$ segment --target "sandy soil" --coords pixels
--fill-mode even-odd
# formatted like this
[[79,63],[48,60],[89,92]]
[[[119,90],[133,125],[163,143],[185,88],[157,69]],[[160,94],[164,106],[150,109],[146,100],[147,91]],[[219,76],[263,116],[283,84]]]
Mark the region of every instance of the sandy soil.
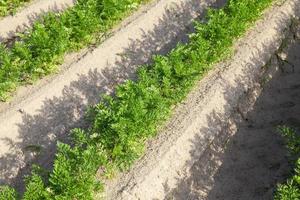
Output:
[[[147,154],[128,172],[117,176],[114,180],[108,181],[105,194],[107,199],[270,199],[275,183],[282,181],[289,172],[285,150],[281,138],[275,133],[274,128],[277,124],[285,123],[297,126],[299,117],[297,110],[299,101],[299,68],[291,68],[290,64],[275,63],[281,61],[274,59],[269,68],[264,67],[279,47],[288,29],[292,16],[296,14],[296,8],[300,8],[300,0],[289,0],[269,10],[261,21],[241,40],[237,42],[236,51],[232,59],[219,65],[204,78],[191,93],[185,102],[174,110],[174,116],[157,137],[149,142]],[[187,40],[186,33],[193,31],[191,20],[200,16],[208,5],[221,6],[225,1],[173,0],[158,0],[144,7],[121,25],[114,35],[98,47],[86,49],[67,60],[61,72],[40,81],[35,85],[20,89],[15,98],[9,103],[0,103],[0,183],[10,183],[22,190],[22,176],[27,173],[32,162],[36,162],[45,167],[50,167],[55,151],[55,144],[57,140],[67,141],[67,133],[72,127],[85,127],[84,114],[87,104],[95,104],[99,99],[99,94],[112,92],[114,86],[129,78],[133,78],[136,67],[141,64],[151,62],[152,54],[164,54],[174,47],[177,42]],[[294,44],[285,49],[288,59],[299,66],[299,44]],[[272,78],[268,83],[262,84]]]
[[34,1],[30,3],[23,8],[20,8],[16,14],[12,16],[8,16],[0,19],[0,42],[3,42],[8,40],[14,38],[17,32],[22,32],[30,27],[34,21],[35,21],[43,14],[47,12],[52,11],[58,12],[63,10],[75,4],[75,0],[32,0]]
[[10,103],[0,103],[0,183],[11,183],[22,189],[21,177],[28,172],[28,167],[33,161],[47,168],[51,166],[57,140],[67,141],[67,134],[71,128],[85,126],[84,115],[87,104],[93,104],[99,101],[101,93],[110,93],[116,85],[129,78],[134,78],[134,73],[137,66],[151,61],[151,56],[155,54],[164,54],[174,47],[178,42],[185,42],[187,38],[186,34],[193,31],[192,20],[202,15],[208,6],[218,6],[223,5],[223,1],[219,0],[158,0],[143,7],[131,17],[123,22],[111,38],[107,39],[102,45],[84,50],[68,58],[60,73],[44,79],[34,85],[21,88]]
[[[273,128],[276,124],[272,126],[266,124],[254,113],[261,114],[256,108],[255,102],[263,99],[261,86],[269,79],[276,76],[278,69],[272,65],[270,68],[263,67],[268,63],[272,56],[280,47],[281,43],[286,36],[292,16],[299,14],[300,0],[289,0],[275,6],[266,13],[263,20],[259,22],[245,37],[237,43],[235,55],[230,61],[220,64],[203,79],[191,93],[183,104],[176,108],[174,116],[160,133],[158,137],[149,142],[148,150],[145,156],[137,162],[133,169],[128,172],[118,175],[116,179],[107,182],[105,197],[109,199],[213,199],[255,199],[261,197],[268,199],[275,181],[280,181],[286,176],[289,169],[286,161],[285,152],[281,138],[274,132]],[[277,106],[281,104],[291,108],[296,102],[286,102],[286,99],[274,100],[273,104]],[[223,165],[225,167],[218,179],[213,177]],[[222,162],[222,155],[226,154],[225,145],[231,154]],[[298,77],[294,77],[293,88],[297,87],[296,81]],[[236,176],[237,180],[231,180],[229,175]],[[245,136],[240,133],[242,126],[244,128]],[[265,133],[260,125],[269,129]],[[266,109],[273,110],[266,102]],[[250,124],[239,125],[239,121]],[[239,148],[231,149],[230,147],[235,145]],[[255,158],[260,158],[260,164]],[[273,122],[276,118],[268,120]],[[284,111],[291,114],[290,110]],[[233,166],[234,161],[238,164]],[[254,136],[259,133],[259,137]],[[244,188],[244,192],[239,188]]]
[[274,56],[270,62],[266,67],[273,69],[279,69],[273,74],[273,78],[266,83],[264,79],[262,83],[262,88],[257,88],[255,93],[260,93],[250,112],[246,115],[235,114],[234,121],[237,131],[233,134],[225,130],[212,143],[203,155],[192,167],[189,172],[189,175],[180,181],[176,189],[172,190],[166,199],[180,199],[241,200],[260,200],[273,199],[273,194],[277,184],[285,181],[291,172],[288,155],[284,143],[284,139],[276,132],[276,127],[280,125],[288,125],[300,131],[300,27],[299,23],[295,30],[299,38],[295,39],[290,35],[285,42],[283,52],[278,53],[279,57]]

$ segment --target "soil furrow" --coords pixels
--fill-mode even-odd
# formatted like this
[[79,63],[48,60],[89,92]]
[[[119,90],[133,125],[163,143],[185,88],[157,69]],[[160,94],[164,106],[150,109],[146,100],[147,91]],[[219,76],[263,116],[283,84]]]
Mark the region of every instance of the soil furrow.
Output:
[[[243,120],[248,120],[247,115],[260,95],[260,91],[255,88],[260,87],[259,83],[263,83],[267,75],[271,78],[277,70],[266,73],[264,66],[268,63],[272,56],[280,46],[287,33],[292,19],[295,15],[299,15],[300,0],[290,0],[282,3],[278,3],[265,13],[263,20],[259,21],[256,25],[244,38],[237,42],[235,54],[231,60],[220,64],[201,81],[183,104],[177,107],[173,117],[157,138],[149,142],[147,154],[128,172],[120,175],[114,180],[107,183],[106,198],[111,199],[203,199],[209,196],[213,186],[208,184],[199,189],[195,187],[202,182],[213,183],[213,179],[205,174],[215,174],[221,164],[220,157],[227,143],[229,137],[235,134],[238,128],[233,117],[235,112]],[[216,154],[211,154],[209,148],[219,142],[221,144]],[[265,192],[264,188],[259,186],[253,189],[260,195]],[[264,140],[271,135],[267,133],[260,138]],[[270,147],[268,152],[272,152],[277,145]],[[291,107],[292,103],[283,102],[287,107]],[[233,152],[234,156],[243,158],[243,154],[239,155]],[[242,169],[246,170],[254,167],[249,165]],[[284,151],[280,151],[275,155],[282,156]],[[200,173],[193,173],[192,169],[196,169]],[[223,183],[224,187],[230,187],[228,183]],[[228,199],[234,199],[233,192]],[[249,93],[252,93],[251,98],[247,98]],[[278,165],[270,166],[275,169]],[[200,161],[201,165],[194,164]],[[187,185],[184,180],[189,181]],[[248,145],[244,143],[240,146]]]
[[69,56],[60,73],[39,81],[36,85],[24,87],[19,90],[16,97],[9,103],[1,103],[0,124],[0,163],[0,183],[12,183],[18,187],[22,187],[21,177],[28,172],[30,163],[35,162],[47,168],[51,168],[57,140],[68,141],[67,133],[74,127],[81,127],[86,126],[84,115],[87,106],[98,102],[101,94],[112,92],[115,86],[127,79],[134,79],[136,68],[145,63],[151,62],[152,55],[168,53],[179,42],[187,42],[187,33],[193,32],[192,20],[201,16],[208,6],[221,6],[225,2],[220,0],[216,1],[212,0],[201,1],[197,0],[159,0],[143,7],[136,13],[120,25],[119,29],[108,39],[98,47],[86,49],[77,54]]
[[[169,195],[169,199],[210,199],[215,200],[219,199],[226,200],[241,199],[245,200],[260,199],[273,199],[277,184],[285,182],[292,172],[291,164],[289,154],[285,145],[285,141],[278,132],[277,127],[279,126],[286,125],[299,130],[300,126],[300,88],[294,88],[295,84],[299,83],[300,77],[300,38],[295,40],[288,36],[289,40],[287,47],[283,50],[286,56],[286,60],[294,66],[294,70],[290,64],[280,62],[274,55],[268,66],[269,70],[273,70],[272,78],[266,82],[262,83],[259,94],[255,103],[251,106],[251,110],[247,115],[246,121],[238,115],[234,116],[234,121],[236,128],[236,132],[231,135],[224,131],[216,138],[203,157],[198,160],[189,171],[188,176],[181,180],[177,187]],[[300,33],[300,27],[298,24],[298,30]],[[248,94],[249,98],[254,94]]]

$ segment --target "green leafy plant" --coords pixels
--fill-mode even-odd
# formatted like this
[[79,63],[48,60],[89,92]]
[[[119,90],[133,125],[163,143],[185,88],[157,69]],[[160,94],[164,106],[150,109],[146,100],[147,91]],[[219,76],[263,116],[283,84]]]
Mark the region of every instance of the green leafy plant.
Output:
[[3,200],[15,200],[17,198],[17,194],[15,190],[13,188],[6,186],[0,186],[0,199]]
[[[41,195],[40,199],[64,199],[92,199],[94,191],[102,187],[102,179],[112,176],[115,170],[126,170],[143,154],[146,140],[157,134],[159,128],[171,114],[173,106],[181,102],[199,79],[211,68],[213,64],[227,58],[231,53],[234,40],[243,35],[250,25],[261,16],[263,10],[271,4],[273,0],[230,0],[224,8],[219,10],[209,10],[208,15],[208,23],[195,23],[196,32],[190,36],[190,41],[187,45],[179,44],[166,56],[154,56],[154,64],[139,68],[136,81],[129,81],[117,87],[114,96],[103,96],[103,101],[89,109],[88,116],[92,123],[88,130],[76,129],[72,131],[73,141],[71,145],[59,143],[53,171],[46,177],[38,176],[34,173],[27,185],[35,189],[34,194]],[[110,3],[105,15],[113,15],[126,7],[116,7],[117,1],[108,1],[102,1]],[[24,196],[30,199],[32,191],[29,187],[25,192]]]
[[69,52],[78,50],[87,45],[95,42],[97,38],[105,33],[130,12],[137,8],[140,4],[149,0],[124,0],[120,1],[112,0],[78,0],[75,6],[66,10],[60,14],[50,12],[44,16],[38,22],[34,23],[32,29],[20,35],[20,41],[16,41],[11,48],[7,48],[3,45],[0,45],[0,100],[4,101],[9,97],[11,92],[15,90],[19,85],[31,83],[31,82],[57,70],[57,65],[61,63],[65,54]]
[[286,145],[292,157],[297,157],[297,160],[295,166],[295,174],[284,184],[279,184],[277,188],[277,190],[274,197],[275,200],[295,200],[300,199],[300,136],[298,135],[297,134],[295,130],[289,127],[285,126],[279,126],[278,129],[279,133],[284,137],[286,141]]
[[26,3],[31,1],[29,0],[0,0],[0,17],[3,17],[8,15],[11,14],[15,13],[17,9],[25,4]]
[[295,175],[286,182],[288,183],[283,184],[279,184],[276,192],[274,198],[276,200],[295,200],[300,199],[300,159],[298,159],[296,168],[295,169]]
[[300,137],[293,128],[286,126],[279,126],[278,129],[279,133],[284,137],[286,141],[286,145],[289,151],[292,155],[296,155],[296,156],[300,155]]

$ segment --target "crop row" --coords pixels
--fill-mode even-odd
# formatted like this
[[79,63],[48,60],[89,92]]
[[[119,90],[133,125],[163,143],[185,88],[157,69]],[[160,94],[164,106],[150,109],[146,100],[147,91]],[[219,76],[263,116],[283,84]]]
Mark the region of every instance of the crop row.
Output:
[[94,41],[100,35],[106,32],[129,12],[137,8],[143,2],[149,1],[147,0],[124,0],[120,1],[112,0],[78,0],[75,6],[60,14],[51,12],[47,14],[40,20],[34,24],[32,29],[23,34],[19,34],[20,39],[14,43],[12,47],[8,48],[0,44],[0,100],[4,101],[9,97],[10,93],[16,89],[20,85],[30,83],[35,80],[56,70],[58,64],[62,62],[65,53],[79,49]]
[[[143,154],[146,140],[156,135],[157,131],[171,114],[173,106],[181,102],[194,85],[214,64],[231,55],[234,40],[242,36],[250,25],[261,16],[263,10],[271,4],[273,0],[229,0],[224,8],[217,10],[209,10],[206,23],[195,22],[196,32],[190,35],[190,40],[188,44],[179,44],[167,56],[155,56],[153,64],[139,68],[137,81],[129,81],[117,87],[114,96],[103,96],[103,100],[98,104],[90,108],[87,114],[91,124],[88,130],[76,129],[72,130],[72,144],[57,143],[58,150],[54,163],[53,171],[47,172],[35,166],[31,175],[26,178],[26,190],[23,196],[24,200],[50,199],[65,200],[78,199],[93,200],[93,194],[104,186],[102,180],[113,175],[116,171],[129,169],[133,162]],[[17,194],[12,188],[2,187],[0,198],[8,200],[17,198]],[[95,176],[98,171],[99,177]]]
[[25,5],[23,4],[29,2],[32,0],[0,0],[0,17],[2,17],[6,16],[10,14],[13,14],[20,6]]
[[289,150],[291,160],[295,159],[296,157],[296,161],[294,165],[295,169],[294,172],[295,174],[284,184],[279,184],[277,188],[277,190],[275,194],[275,200],[293,200],[300,199],[300,138],[299,134],[296,133],[295,129],[285,126],[283,126],[278,128],[281,135],[285,138],[286,142],[287,149]]

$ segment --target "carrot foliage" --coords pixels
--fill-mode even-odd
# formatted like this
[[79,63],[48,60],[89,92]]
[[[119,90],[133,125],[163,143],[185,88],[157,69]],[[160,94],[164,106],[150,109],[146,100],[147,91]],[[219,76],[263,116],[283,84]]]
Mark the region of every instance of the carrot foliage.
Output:
[[[139,68],[136,82],[130,80],[116,88],[115,97],[104,96],[102,101],[90,108],[88,113],[92,125],[87,130],[77,129],[72,130],[73,145],[58,143],[58,150],[54,164],[54,168],[47,177],[34,171],[27,179],[27,186],[24,196],[25,200],[46,199],[93,199],[93,195],[97,190],[102,188],[101,180],[110,175],[116,170],[126,170],[143,154],[145,141],[156,135],[158,129],[170,116],[173,106],[181,102],[197,81],[211,68],[213,64],[227,58],[231,53],[234,40],[242,36],[250,25],[261,16],[263,10],[271,4],[273,0],[229,0],[226,6],[219,10],[209,10],[206,23],[195,22],[196,32],[190,35],[190,40],[188,44],[179,44],[167,56],[155,56],[153,64]],[[62,40],[65,36],[73,35],[69,43],[64,45],[60,44],[54,50],[61,53],[68,46],[78,46],[78,41],[84,39],[89,42],[90,38],[85,29],[74,34],[71,30],[67,29],[67,33],[63,30],[55,35]],[[85,0],[91,4],[84,4],[93,8],[89,15],[100,15],[97,5],[104,11],[102,4],[95,5],[92,0]],[[114,10],[116,1],[111,1],[111,9],[104,12],[111,14],[125,8],[127,4]],[[48,16],[57,25],[64,22],[57,22],[55,16]],[[96,178],[97,169],[101,169],[101,177]],[[70,24],[79,22],[70,20]],[[78,18],[86,16],[78,14]],[[31,58],[31,54],[23,56]],[[101,17],[103,21],[107,18]],[[35,44],[40,45],[40,41]],[[42,74],[46,72],[42,70]]]

